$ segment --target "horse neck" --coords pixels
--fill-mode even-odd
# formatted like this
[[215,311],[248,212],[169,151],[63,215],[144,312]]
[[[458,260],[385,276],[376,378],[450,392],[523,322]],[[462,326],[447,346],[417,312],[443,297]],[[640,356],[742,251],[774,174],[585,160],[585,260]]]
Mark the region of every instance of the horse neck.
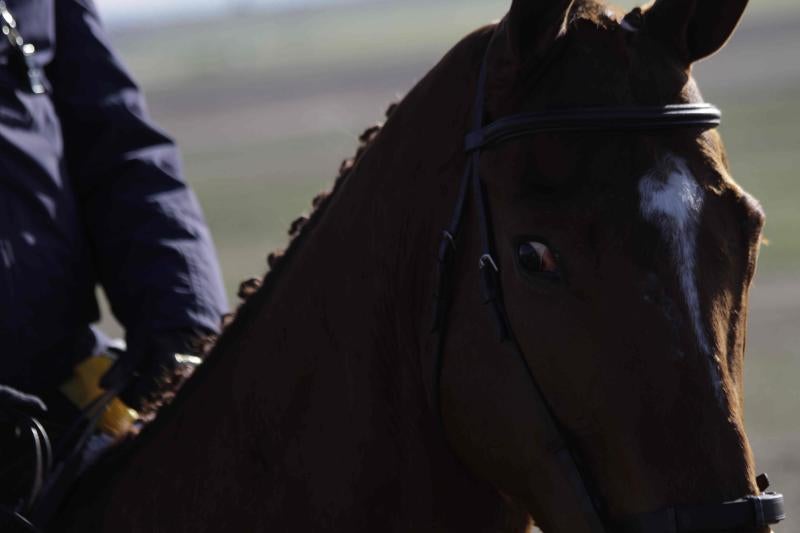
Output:
[[[179,526],[240,523],[246,529],[255,523],[290,524],[295,530],[319,529],[321,523],[338,530],[363,530],[402,517],[409,530],[439,522],[444,530],[473,529],[483,521],[488,529],[511,523],[502,510],[506,508],[494,491],[471,478],[452,456],[431,411],[423,378],[428,373],[423,352],[430,349],[429,335],[433,270],[439,236],[452,210],[464,158],[461,148],[469,113],[471,92],[453,83],[470,83],[480,52],[478,39],[468,39],[463,46],[475,48],[474,53],[451,53],[407,97],[337,191],[303,231],[259,293],[250,300],[204,366],[143,438],[123,470],[116,472],[115,487],[103,501],[104,513],[124,513],[114,519],[145,530],[156,515],[159,527],[172,515]],[[213,506],[196,505],[185,513],[171,506],[158,513],[151,506],[185,497],[186,487],[204,487],[198,500],[215,502]],[[148,514],[136,513],[128,501],[150,493]]]

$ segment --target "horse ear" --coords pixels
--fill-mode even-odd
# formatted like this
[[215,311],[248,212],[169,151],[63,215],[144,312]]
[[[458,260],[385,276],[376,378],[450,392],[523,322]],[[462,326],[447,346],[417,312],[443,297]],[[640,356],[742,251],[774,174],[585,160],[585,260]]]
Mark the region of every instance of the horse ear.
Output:
[[510,10],[505,20],[508,40],[512,54],[519,63],[527,62],[544,57],[557,38],[565,32],[567,15],[574,0],[513,0]]
[[644,13],[646,27],[662,41],[677,52],[681,58],[687,61],[687,65],[711,55],[723,47],[733,33],[749,0],[654,0]]

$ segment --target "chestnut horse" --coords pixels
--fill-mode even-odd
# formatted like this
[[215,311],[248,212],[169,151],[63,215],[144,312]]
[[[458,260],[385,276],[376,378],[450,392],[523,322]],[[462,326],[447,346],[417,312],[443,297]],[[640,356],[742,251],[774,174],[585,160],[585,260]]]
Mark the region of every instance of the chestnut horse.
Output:
[[[598,0],[514,0],[507,17],[464,38],[401,102],[301,230],[188,385],[111,468],[101,468],[76,489],[52,530],[128,532],[227,531],[525,531],[534,523],[547,532],[594,532],[575,507],[543,436],[549,430],[534,405],[532,386],[522,363],[499,344],[478,292],[479,227],[476,206],[469,200],[454,262],[451,303],[440,380],[432,377],[437,344],[430,332],[431,297],[436,285],[435,257],[457,198],[481,63],[488,56],[486,122],[523,111],[600,106],[661,105],[700,102],[690,65],[718,50],[732,34],[747,0],[660,0],[623,18]],[[684,504],[718,503],[758,493],[753,459],[743,424],[743,368],[748,289],[753,277],[764,217],[757,203],[732,181],[721,139],[715,131],[687,128],[658,132],[532,134],[485,150],[481,162],[505,307],[518,344],[603,513],[610,520]],[[441,398],[441,424],[430,397]]]

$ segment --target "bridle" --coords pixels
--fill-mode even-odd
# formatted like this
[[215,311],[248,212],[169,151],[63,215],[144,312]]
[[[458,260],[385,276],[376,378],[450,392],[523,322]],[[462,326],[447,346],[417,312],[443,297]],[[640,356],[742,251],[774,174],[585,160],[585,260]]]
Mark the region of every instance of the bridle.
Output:
[[[484,184],[480,176],[480,156],[483,149],[520,137],[546,132],[627,131],[647,131],[692,128],[703,130],[719,127],[722,113],[714,106],[706,103],[680,104],[655,106],[570,108],[512,115],[484,125],[488,61],[487,49],[478,80],[472,130],[466,137],[465,148],[467,163],[461,182],[454,212],[439,246],[432,332],[436,337],[434,372],[431,404],[444,432],[440,401],[442,372],[448,313],[452,291],[451,278],[458,239],[468,197],[471,190],[477,215],[481,246],[478,262],[481,296],[497,331],[500,342],[507,345],[524,366],[532,386],[535,406],[542,415],[544,432],[554,459],[573,492],[573,496],[591,531],[599,533],[612,532],[635,533],[681,533],[765,527],[785,519],[783,495],[769,492],[715,504],[673,506],[658,511],[611,520],[604,516],[599,499],[592,491],[545,396],[513,333],[504,304],[498,264],[495,258],[494,245],[488,201]],[[761,492],[769,486],[763,474],[758,481]]]

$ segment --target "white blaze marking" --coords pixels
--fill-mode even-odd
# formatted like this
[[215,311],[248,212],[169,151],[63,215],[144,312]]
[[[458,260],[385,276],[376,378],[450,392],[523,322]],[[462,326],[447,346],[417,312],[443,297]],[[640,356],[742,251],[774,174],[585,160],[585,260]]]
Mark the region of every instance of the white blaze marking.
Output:
[[673,155],[665,155],[658,165],[640,180],[639,187],[642,214],[645,219],[659,228],[665,240],[671,248],[680,284],[700,351],[707,357],[718,398],[722,397],[721,382],[714,354],[705,328],[703,324],[695,271],[696,265],[696,250],[699,221],[704,201],[703,192],[684,160]]

